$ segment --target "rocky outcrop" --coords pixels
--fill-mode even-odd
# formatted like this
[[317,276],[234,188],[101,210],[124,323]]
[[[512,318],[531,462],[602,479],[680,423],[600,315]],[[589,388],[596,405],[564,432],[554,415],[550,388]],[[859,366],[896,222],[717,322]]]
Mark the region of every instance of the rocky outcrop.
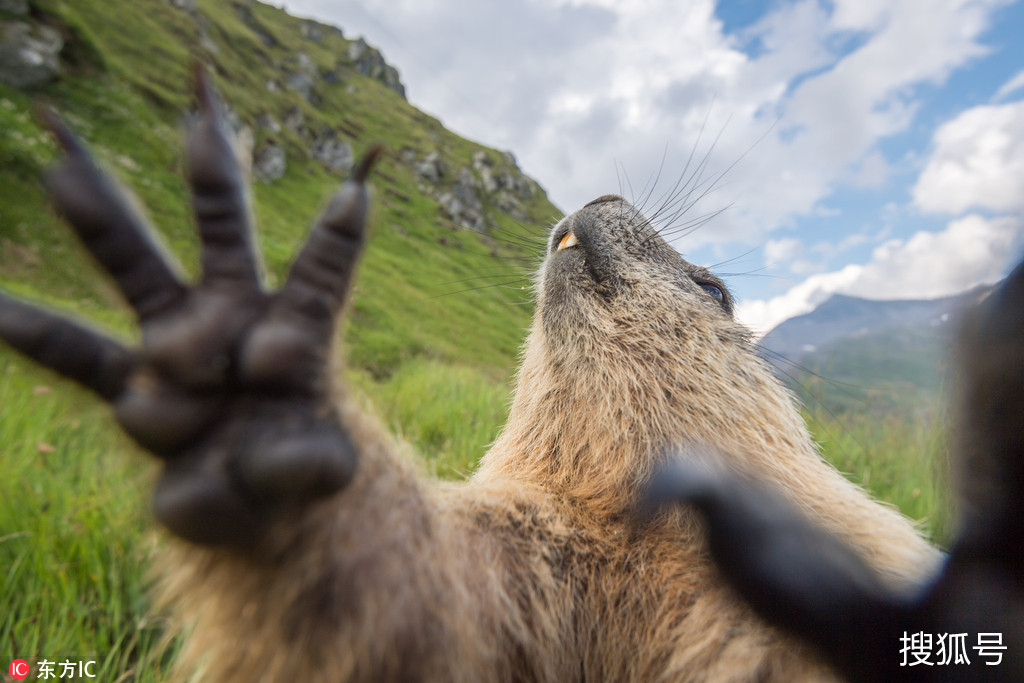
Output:
[[473,155],[473,166],[479,175],[487,193],[494,194],[502,190],[507,190],[520,199],[527,200],[533,196],[536,190],[534,185],[518,170],[514,156],[507,152],[502,154],[505,161],[513,166],[515,173],[508,170],[498,170],[493,160],[487,152],[480,150]]
[[57,78],[61,71],[59,56],[64,44],[61,34],[56,29],[40,24],[32,24],[18,20],[0,22],[0,83],[16,88],[29,88],[41,86]]
[[468,167],[464,167],[460,170],[459,175],[450,192],[442,192],[437,199],[439,204],[444,212],[456,223],[462,226],[482,233],[487,227],[487,222],[484,212],[484,208],[477,192],[477,179]]
[[379,81],[405,99],[405,86],[401,83],[398,71],[392,66],[387,64],[379,50],[368,45],[364,39],[360,37],[349,44],[349,57],[359,72],[363,75]]
[[166,2],[174,7],[194,16],[198,15],[198,8],[196,0],[166,0]]
[[317,79],[317,67],[309,56],[303,52],[299,52],[296,56],[297,68],[287,73],[285,79],[286,86],[296,92],[308,102],[316,104],[320,101],[314,89]]
[[334,131],[327,131],[327,133],[316,139],[310,149],[311,155],[330,170],[340,174],[347,174],[351,169],[354,163],[354,155],[352,147],[348,142],[341,140]]
[[20,16],[28,15],[29,11],[29,7],[28,0],[0,0],[0,12],[4,12]]
[[286,155],[282,147],[274,143],[270,143],[261,148],[255,155],[253,161],[253,174],[255,178],[264,182],[272,182],[283,176],[287,168]]
[[279,134],[282,130],[281,124],[274,118],[274,116],[268,113],[262,113],[257,120],[257,124],[260,128],[265,130],[272,134]]
[[492,222],[488,221],[484,203],[519,220],[528,220],[526,204],[538,191],[538,187],[518,169],[514,157],[509,153],[502,153],[502,163],[496,162],[489,152],[482,150],[475,152],[472,158],[472,167],[462,167],[450,190],[445,187],[450,175],[438,149],[431,152],[418,161],[414,149],[403,149],[399,157],[413,169],[420,184],[420,189],[437,200],[443,212],[456,224],[478,231],[484,231]]
[[293,132],[300,135],[303,135],[305,130],[305,116],[301,109],[294,107],[286,113],[284,120],[284,125]]
[[445,167],[440,157],[439,153],[435,150],[427,155],[423,161],[415,164],[414,169],[419,178],[435,185],[440,183],[445,174]]
[[304,20],[300,26],[300,32],[303,38],[312,42],[320,43],[325,36],[332,35],[339,37],[344,37],[341,29],[337,27],[320,23],[312,20]]

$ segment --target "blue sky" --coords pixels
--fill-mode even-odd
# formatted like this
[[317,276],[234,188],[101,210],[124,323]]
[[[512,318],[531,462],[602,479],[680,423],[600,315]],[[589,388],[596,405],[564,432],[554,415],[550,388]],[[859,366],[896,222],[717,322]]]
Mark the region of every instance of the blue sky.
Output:
[[[619,192],[644,206],[691,262],[717,266],[740,300],[738,315],[758,332],[812,308],[835,292],[880,299],[941,297],[1003,276],[1024,253],[1024,4],[1005,0],[809,0],[762,2],[735,0],[492,0],[469,4],[453,0],[285,0],[287,10],[339,25],[348,37],[363,35],[399,69],[411,101],[462,135],[515,153],[525,171],[542,183],[557,206],[569,212],[602,193]],[[679,178],[692,180],[701,198],[680,218],[664,208]],[[697,230],[685,230],[687,219],[726,210]]]

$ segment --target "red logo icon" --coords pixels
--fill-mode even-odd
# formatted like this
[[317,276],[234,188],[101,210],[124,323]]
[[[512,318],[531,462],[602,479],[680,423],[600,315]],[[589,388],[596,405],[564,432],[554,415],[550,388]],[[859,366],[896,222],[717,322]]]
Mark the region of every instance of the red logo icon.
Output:
[[29,665],[25,660],[17,659],[12,661],[9,667],[9,673],[13,678],[18,680],[25,679],[28,675],[30,671]]

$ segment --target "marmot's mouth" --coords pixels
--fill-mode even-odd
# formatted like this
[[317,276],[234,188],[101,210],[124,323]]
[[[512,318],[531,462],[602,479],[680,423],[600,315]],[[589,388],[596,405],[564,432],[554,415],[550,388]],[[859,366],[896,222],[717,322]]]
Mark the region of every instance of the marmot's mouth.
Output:
[[563,236],[558,245],[556,251],[576,246],[578,242],[576,235],[570,231]]

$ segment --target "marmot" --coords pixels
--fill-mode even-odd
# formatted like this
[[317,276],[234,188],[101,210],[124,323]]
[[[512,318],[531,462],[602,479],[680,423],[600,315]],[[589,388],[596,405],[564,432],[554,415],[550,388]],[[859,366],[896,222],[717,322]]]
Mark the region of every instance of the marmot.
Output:
[[328,369],[335,327],[362,240],[371,152],[321,216],[281,290],[270,294],[261,288],[243,185],[211,87],[201,73],[196,77],[201,116],[189,134],[188,174],[203,250],[201,280],[187,287],[145,237],[145,225],[76,139],[54,117],[48,122],[67,155],[47,180],[56,204],[138,313],[144,345],[134,352],[105,336],[13,299],[0,298],[0,335],[21,351],[91,388],[113,404],[120,424],[165,463],[153,504],[157,519],[185,541],[170,544],[160,595],[190,635],[180,658],[183,676],[197,670],[202,680],[437,681],[726,681],[830,679],[835,674],[807,648],[764,622],[734,594],[710,561],[699,519],[686,507],[667,508],[638,525],[636,511],[659,464],[693,453],[772,487],[809,518],[848,545],[895,591],[919,585],[936,571],[941,557],[895,509],[875,502],[822,460],[791,397],[755,352],[749,333],[732,318],[732,299],[721,279],[685,261],[634,207],[619,196],[602,196],[555,225],[536,281],[537,309],[521,362],[509,421],[471,479],[462,483],[430,482],[399,453],[375,421],[360,412]]

